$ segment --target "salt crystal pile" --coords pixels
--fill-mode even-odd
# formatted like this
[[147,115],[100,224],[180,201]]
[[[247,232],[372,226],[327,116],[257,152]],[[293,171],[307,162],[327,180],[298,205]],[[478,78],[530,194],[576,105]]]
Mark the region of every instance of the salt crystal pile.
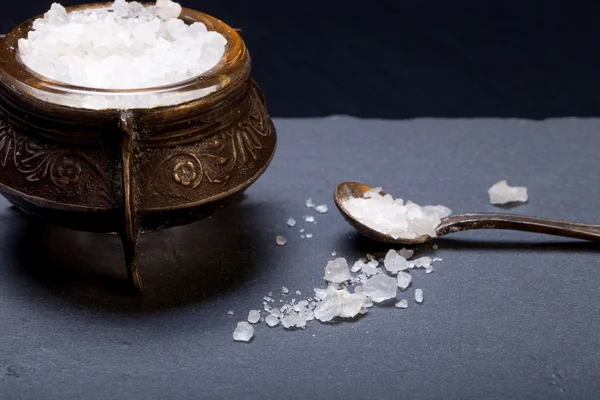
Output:
[[396,239],[402,238],[407,239],[413,239],[424,235],[432,237],[436,236],[435,230],[443,218],[451,215],[451,210],[443,206],[420,206],[409,201],[405,202],[401,199],[395,199],[389,194],[381,195],[381,188],[375,188],[365,193],[363,198],[351,198],[343,200],[343,205],[352,216],[362,223],[382,233],[387,234]]
[[523,202],[523,203],[528,201],[528,195],[526,187],[515,187],[509,186],[506,180],[498,182],[488,189],[488,193],[491,204],[505,204],[517,202]]
[[[186,24],[178,17],[182,10],[180,5],[169,0],[158,0],[155,6],[143,6],[139,3],[116,0],[110,7],[68,12],[64,7],[55,3],[43,18],[35,20],[27,38],[19,40],[19,57],[26,66],[41,75],[63,83],[90,88],[109,89],[117,90],[151,88],[188,80],[198,76],[216,66],[224,54],[227,41],[219,32],[209,31],[203,23]],[[146,107],[146,103],[137,96],[130,96],[123,99],[130,108]],[[98,97],[98,105],[111,99]],[[161,99],[153,99],[159,106]],[[94,108],[94,104],[90,104],[88,108]]]
[[[398,289],[407,291],[412,281],[411,269],[420,268],[428,268],[434,262],[442,260],[438,258],[423,257],[410,261],[406,259],[414,256],[414,250],[402,249],[399,251],[391,250],[382,258],[378,259],[370,254],[354,262],[352,269],[348,268],[348,261],[341,257],[329,261],[325,267],[325,279],[328,284],[326,288],[314,288],[314,297],[298,300],[289,296],[290,288],[282,286],[280,299],[277,307],[273,291],[263,298],[264,311],[268,314],[263,320],[268,327],[273,328],[280,325],[286,330],[305,329],[310,321],[315,320],[325,323],[341,320],[351,320],[367,313],[375,304],[394,299],[396,308],[403,309],[408,308],[408,299],[397,300]],[[248,337],[248,327],[253,328],[249,323],[258,323],[260,319],[260,310],[251,310],[248,315],[248,321],[236,328],[237,336]],[[417,303],[423,303],[423,289],[415,289],[414,298]],[[301,290],[292,291],[298,296],[303,295]],[[360,271],[360,275],[351,275]],[[383,268],[378,265],[383,261]]]

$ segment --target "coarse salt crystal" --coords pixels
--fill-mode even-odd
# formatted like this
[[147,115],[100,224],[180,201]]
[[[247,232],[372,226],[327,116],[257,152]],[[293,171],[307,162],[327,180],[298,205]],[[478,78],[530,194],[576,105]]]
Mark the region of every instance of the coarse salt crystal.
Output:
[[229,315],[233,315],[234,313],[234,311],[232,310],[230,310],[226,313]]
[[287,294],[289,293],[289,289],[287,287],[283,286],[281,290],[283,294]]
[[365,264],[359,260],[357,260],[353,265],[351,268],[351,272],[355,273],[361,271],[361,270]]
[[412,276],[408,272],[400,271],[397,276],[397,286],[402,290],[403,290],[407,289],[410,284],[412,280]]
[[313,237],[313,234],[309,233],[308,233],[305,235],[307,239],[309,239]]
[[270,327],[274,327],[278,325],[280,322],[279,318],[276,316],[272,314],[269,314],[265,319],[266,324]]
[[378,274],[365,281],[363,285],[356,288],[355,292],[370,297],[374,302],[378,303],[392,298],[396,296],[397,288],[397,279],[382,274]]
[[528,195],[526,187],[515,187],[509,186],[506,180],[498,182],[488,189],[489,200],[491,204],[506,204],[518,202],[523,202],[523,203],[528,201]]
[[260,310],[253,310],[249,311],[248,317],[247,319],[249,323],[255,324],[259,322],[261,316],[260,314]]
[[304,220],[309,223],[314,223],[315,221],[315,217],[311,215],[306,215],[305,217],[304,215]]
[[308,198],[310,199],[307,199],[305,203],[306,207],[310,208],[314,208],[316,205],[312,199],[313,198]]
[[287,239],[285,237],[281,236],[277,236],[276,239],[276,244],[280,246],[284,246],[287,242]]
[[252,325],[245,321],[237,322],[237,326],[233,334],[233,339],[236,341],[241,341],[248,342],[254,335],[254,329]]
[[405,299],[403,299],[401,300],[395,304],[396,309],[397,308],[404,309],[408,308],[408,301]]
[[403,248],[398,252],[402,257],[403,257],[408,260],[409,259],[414,256],[414,250]]
[[398,271],[402,271],[408,269],[408,261],[394,250],[390,249],[386,255],[384,261],[384,266],[390,273],[394,274],[398,272]]
[[423,294],[423,290],[421,289],[416,289],[415,292],[415,301],[420,304],[423,303],[424,298]]
[[324,204],[315,207],[315,211],[316,211],[323,214],[328,212],[328,206]]
[[296,224],[296,220],[292,218],[289,218],[287,221],[287,225],[290,227],[294,227]]
[[414,266],[417,268],[426,268],[430,266],[432,261],[433,260],[429,257],[426,256],[422,257],[421,257],[413,261]]
[[347,262],[345,258],[340,257],[328,262],[325,268],[325,274],[324,279],[330,282],[335,283],[341,283],[349,280],[352,278]]

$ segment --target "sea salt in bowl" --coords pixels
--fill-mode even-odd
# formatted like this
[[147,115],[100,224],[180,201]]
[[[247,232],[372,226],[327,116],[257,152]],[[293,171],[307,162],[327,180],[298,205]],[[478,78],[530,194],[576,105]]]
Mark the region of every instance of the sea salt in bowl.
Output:
[[[128,277],[133,286],[140,289],[142,285],[137,263],[137,233],[189,223],[206,216],[236,198],[264,172],[272,159],[276,145],[275,128],[267,113],[265,99],[258,85],[252,80],[250,56],[240,35],[225,23],[198,11],[183,9],[180,18],[188,24],[200,22],[227,38],[225,53],[216,66],[195,78],[161,87],[122,90],[79,87],[58,82],[35,73],[20,62],[18,40],[27,36],[35,19],[23,22],[0,41],[0,193],[25,212],[43,217],[56,224],[79,230],[118,233],[122,238],[126,254]],[[108,2],[67,8],[68,11],[109,7]]]

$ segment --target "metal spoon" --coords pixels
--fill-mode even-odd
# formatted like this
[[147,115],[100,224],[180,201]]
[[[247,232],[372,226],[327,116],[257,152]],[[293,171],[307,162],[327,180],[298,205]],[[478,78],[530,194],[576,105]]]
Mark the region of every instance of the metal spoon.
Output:
[[[501,229],[531,232],[595,241],[600,241],[600,225],[584,224],[529,216],[498,213],[470,213],[453,215],[442,219],[440,224],[436,229],[437,237],[452,233],[468,230],[479,229]],[[389,235],[378,231],[357,220],[344,206],[344,200],[351,198],[363,198],[364,193],[373,187],[357,182],[343,182],[338,185],[334,194],[334,199],[338,208],[347,221],[356,229],[365,236],[380,242],[412,245],[427,242],[433,238],[427,234],[416,238],[408,239],[403,238],[395,239]]]

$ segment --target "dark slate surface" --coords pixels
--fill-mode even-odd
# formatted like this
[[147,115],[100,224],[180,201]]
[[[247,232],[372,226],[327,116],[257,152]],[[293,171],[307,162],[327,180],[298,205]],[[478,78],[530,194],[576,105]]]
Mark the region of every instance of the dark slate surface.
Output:
[[[595,398],[600,388],[600,317],[598,245],[524,233],[480,231],[438,241],[443,261],[432,275],[417,272],[414,286],[424,288],[426,303],[403,311],[388,307],[375,308],[359,321],[331,326],[313,322],[306,330],[290,332],[259,326],[251,344],[234,343],[231,336],[234,326],[252,308],[261,306],[261,297],[284,286],[305,292],[322,283],[323,268],[332,250],[350,258],[385,249],[355,235],[334,208],[309,227],[315,238],[301,241],[298,230],[286,227],[287,217],[305,215],[304,200],[310,196],[333,207],[330,196],[337,181],[352,179],[383,185],[389,191],[416,201],[446,204],[456,212],[497,210],[487,203],[486,189],[500,178],[529,186],[531,202],[512,212],[600,223],[598,212],[600,121],[568,119],[539,122],[512,120],[420,120],[403,122],[330,118],[319,120],[277,120],[281,144],[272,166],[240,202],[199,223],[143,237],[142,244],[146,291],[142,298],[125,297],[114,290],[116,280],[123,276],[122,256],[117,238],[66,231],[23,216],[0,201],[0,399],[247,399],[254,398],[435,399]],[[290,241],[283,249],[274,245],[275,235],[284,233]],[[427,245],[421,254],[431,253]]]

